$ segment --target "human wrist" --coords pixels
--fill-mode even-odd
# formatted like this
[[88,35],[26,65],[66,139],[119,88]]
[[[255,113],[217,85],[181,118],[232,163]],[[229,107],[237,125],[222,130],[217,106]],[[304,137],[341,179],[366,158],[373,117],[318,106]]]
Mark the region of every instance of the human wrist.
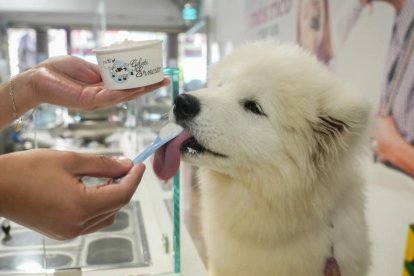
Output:
[[34,89],[33,80],[34,69],[31,69],[17,75],[10,79],[9,88],[12,92],[15,104],[17,116],[21,116],[22,115],[29,110],[37,106],[40,102],[37,97]]

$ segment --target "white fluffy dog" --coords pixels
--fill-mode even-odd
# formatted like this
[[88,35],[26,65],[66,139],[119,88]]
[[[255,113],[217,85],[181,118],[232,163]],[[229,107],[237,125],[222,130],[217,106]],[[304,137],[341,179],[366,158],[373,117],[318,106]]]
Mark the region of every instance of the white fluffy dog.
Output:
[[358,173],[357,156],[362,149],[362,143],[369,116],[369,105],[356,93],[345,86],[328,70],[313,57],[297,46],[277,44],[270,42],[254,42],[241,47],[215,65],[210,74],[208,88],[181,95],[176,99],[171,119],[184,127],[186,131],[166,148],[157,153],[154,163],[154,169],[161,178],[168,178],[175,174],[178,150],[183,160],[199,167],[198,173],[201,186],[203,231],[208,252],[210,276],[322,276],[326,275],[359,276],[366,275],[369,264],[369,246],[364,210],[363,180]]

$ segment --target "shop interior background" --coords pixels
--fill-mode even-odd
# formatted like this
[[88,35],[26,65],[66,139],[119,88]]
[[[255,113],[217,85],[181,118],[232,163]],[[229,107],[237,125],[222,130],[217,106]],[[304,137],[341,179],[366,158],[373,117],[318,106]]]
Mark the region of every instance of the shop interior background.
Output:
[[[190,91],[203,87],[208,79],[208,68],[239,45],[257,39],[270,39],[283,42],[300,43],[299,30],[304,17],[302,7],[312,2],[327,3],[328,7],[332,54],[325,63],[342,79],[359,89],[374,106],[373,113],[378,104],[383,83],[385,60],[391,37],[395,15],[395,11],[386,1],[372,1],[370,8],[362,9],[357,18],[353,18],[354,9],[360,4],[359,0],[342,1],[338,0],[211,0],[197,1],[169,0],[112,1],[108,0],[70,1],[45,0],[29,1],[17,0],[12,3],[5,1],[0,2],[0,77],[3,82],[19,72],[18,49],[24,35],[29,38],[26,46],[29,53],[34,44],[39,47],[35,56],[35,63],[54,55],[69,54],[76,55],[92,62],[96,62],[92,49],[96,47],[124,40],[160,39],[164,41],[165,53],[164,65],[180,68],[180,91]],[[372,242],[373,263],[370,275],[381,276],[398,275],[402,272],[406,243],[406,236],[409,224],[414,222],[413,207],[414,182],[412,178],[389,168],[367,161],[367,212]],[[195,182],[190,173],[185,183],[184,195],[192,194],[191,200],[184,200],[183,210],[190,210],[184,219],[197,252],[203,261],[203,247],[195,215],[191,211],[197,207],[197,189],[193,188]],[[149,111],[140,118],[147,121],[130,122],[131,127],[151,126],[158,117],[152,113],[147,101],[142,101],[126,108],[142,108]],[[36,41],[36,37],[47,37],[47,46]],[[7,143],[2,143],[0,150],[4,152]],[[196,17],[192,12],[196,6]],[[191,259],[190,255],[182,257]]]

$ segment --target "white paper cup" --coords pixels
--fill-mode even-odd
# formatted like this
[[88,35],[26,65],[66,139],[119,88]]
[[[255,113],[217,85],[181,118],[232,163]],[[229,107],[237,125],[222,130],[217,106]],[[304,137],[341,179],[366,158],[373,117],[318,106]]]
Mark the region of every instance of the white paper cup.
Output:
[[124,42],[93,50],[95,52],[105,88],[118,90],[141,87],[153,84],[162,81],[164,77],[163,72],[163,63],[162,40],[132,41],[126,40]]

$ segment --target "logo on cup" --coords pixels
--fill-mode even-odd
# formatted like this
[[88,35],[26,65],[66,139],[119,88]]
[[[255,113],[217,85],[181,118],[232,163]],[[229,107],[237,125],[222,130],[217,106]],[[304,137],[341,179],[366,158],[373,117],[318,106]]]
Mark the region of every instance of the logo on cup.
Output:
[[145,77],[157,74],[161,72],[162,67],[158,65],[154,66],[151,66],[148,60],[143,58],[133,59],[129,63],[113,58],[109,58],[105,60],[104,59],[103,64],[104,68],[108,71],[111,77],[115,82],[120,83],[126,82],[130,76],[134,76],[137,78]]
[[111,77],[115,82],[120,83],[126,82],[131,72],[130,64],[122,61],[120,60],[112,59],[108,59],[103,62],[105,70],[106,69],[107,69]]

